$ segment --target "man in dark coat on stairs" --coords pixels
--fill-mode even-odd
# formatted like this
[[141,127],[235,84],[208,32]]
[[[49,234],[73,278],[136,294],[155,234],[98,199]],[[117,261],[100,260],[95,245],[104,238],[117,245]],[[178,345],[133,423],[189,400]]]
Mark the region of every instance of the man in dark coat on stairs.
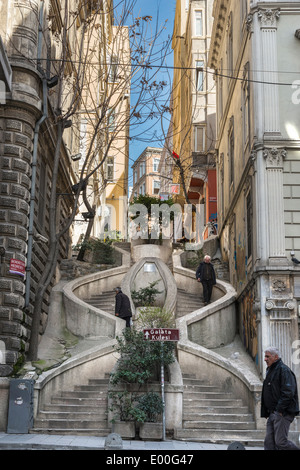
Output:
[[206,255],[203,262],[201,262],[197,269],[196,274],[197,281],[202,283],[203,289],[203,297],[205,305],[209,304],[211,299],[212,291],[213,287],[216,283],[216,277],[213,265],[212,265],[210,256]]
[[268,418],[266,435],[264,445],[264,450],[300,450],[293,442],[288,440],[288,434],[290,426],[294,419],[299,413],[299,404],[296,377],[289,367],[283,363],[280,357],[280,353],[277,348],[271,347],[265,351],[265,361],[267,365],[267,374],[263,384],[261,403],[261,417]]
[[125,320],[126,322],[126,327],[130,327],[130,319],[132,316],[130,301],[127,295],[123,293],[120,287],[116,287],[115,290],[116,294],[115,311],[115,315]]

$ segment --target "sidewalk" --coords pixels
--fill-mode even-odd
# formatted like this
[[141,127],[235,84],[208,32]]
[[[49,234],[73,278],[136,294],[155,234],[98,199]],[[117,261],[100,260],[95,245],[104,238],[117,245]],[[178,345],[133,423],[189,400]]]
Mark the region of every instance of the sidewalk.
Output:
[[[0,450],[114,450],[105,448],[106,437],[84,436],[37,434],[12,434],[0,433]],[[122,450],[135,451],[147,451],[151,450],[166,451],[178,451],[182,452],[206,450],[227,450],[228,445],[224,445],[204,443],[177,441],[173,440],[152,442],[154,441],[144,441],[134,440],[130,441],[124,440],[122,442],[123,446]],[[246,447],[246,450],[263,450],[263,447]]]

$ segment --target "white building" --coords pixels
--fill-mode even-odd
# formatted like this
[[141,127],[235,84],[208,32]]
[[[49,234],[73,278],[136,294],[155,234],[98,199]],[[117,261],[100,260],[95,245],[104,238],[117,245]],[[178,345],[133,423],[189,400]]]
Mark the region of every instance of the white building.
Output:
[[218,219],[222,256],[229,262],[231,282],[238,292],[239,316],[239,332],[245,346],[255,361],[260,372],[264,372],[264,349],[273,344],[281,349],[284,361],[296,371],[299,367],[296,357],[299,346],[300,269],[291,257],[300,258],[300,139],[299,116],[300,107],[299,80],[300,72],[299,49],[300,1],[280,1],[264,2],[245,0],[216,0],[214,4],[214,22],[209,61],[209,66],[214,69],[217,88],[217,134],[218,170]]

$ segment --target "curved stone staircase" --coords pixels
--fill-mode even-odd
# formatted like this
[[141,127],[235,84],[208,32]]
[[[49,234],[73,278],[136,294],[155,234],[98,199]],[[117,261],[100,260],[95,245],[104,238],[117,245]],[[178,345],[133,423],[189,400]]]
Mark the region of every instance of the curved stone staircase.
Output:
[[[204,379],[199,379],[189,373],[184,364],[182,368],[183,378],[183,415],[182,428],[175,430],[174,438],[180,440],[226,443],[238,440],[249,445],[261,445],[263,436],[255,428],[255,421],[246,403],[220,387],[216,387]],[[39,409],[35,419],[33,432],[43,432],[61,434],[89,434],[103,436],[111,432],[111,425],[108,421],[108,406],[107,401],[108,379],[107,374],[93,376],[92,371],[90,377],[82,384],[79,377],[77,386],[52,395],[50,400]],[[177,299],[175,313],[176,318],[180,323],[187,316],[191,316],[196,311],[198,315],[202,312],[204,306],[200,293],[188,293],[174,275],[177,285]],[[79,305],[91,306],[93,311],[98,309],[106,314],[114,316],[115,295],[112,289],[108,290],[102,289],[100,295],[94,292],[88,297],[80,300]],[[169,263],[169,269],[173,271],[173,263]],[[210,351],[206,350],[204,355],[210,355]],[[120,284],[120,276],[115,284]],[[190,347],[183,344],[182,349]],[[194,280],[194,272],[190,275]],[[128,270],[133,263],[129,263]],[[190,354],[194,354],[192,347]],[[185,271],[182,276],[187,276]],[[194,351],[197,356],[199,351]]]

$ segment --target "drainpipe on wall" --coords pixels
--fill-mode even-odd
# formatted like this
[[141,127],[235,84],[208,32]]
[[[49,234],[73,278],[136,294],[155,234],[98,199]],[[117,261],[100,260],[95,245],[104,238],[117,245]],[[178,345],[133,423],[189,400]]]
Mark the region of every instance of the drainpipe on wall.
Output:
[[[48,91],[46,75],[43,72],[43,114],[40,119],[36,122],[34,134],[32,162],[31,190],[29,218],[28,239],[27,261],[26,272],[25,295],[25,308],[29,307],[30,297],[31,272],[32,260],[33,236],[34,215],[36,188],[37,158],[38,144],[39,133],[41,125],[48,116]],[[39,68],[42,50],[43,15],[44,11],[44,3],[42,0],[41,4],[39,21],[38,50],[37,63]]]

